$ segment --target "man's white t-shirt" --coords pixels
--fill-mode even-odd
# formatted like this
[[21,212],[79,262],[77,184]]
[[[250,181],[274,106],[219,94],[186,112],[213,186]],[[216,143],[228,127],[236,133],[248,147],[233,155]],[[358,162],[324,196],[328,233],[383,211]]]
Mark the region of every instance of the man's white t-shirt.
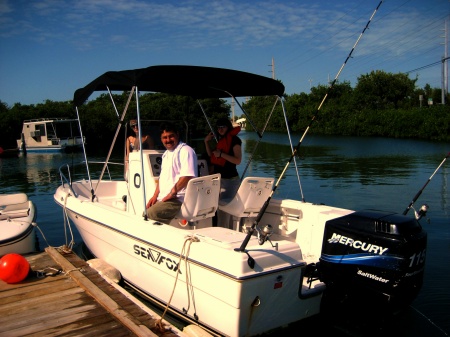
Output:
[[[166,150],[162,157],[161,171],[159,179],[159,186],[160,192],[158,196],[158,200],[162,199],[170,193],[175,184],[179,179],[181,177],[197,177],[197,172],[198,168],[197,163],[197,156],[194,150],[186,144],[180,141],[176,148],[172,151]],[[184,199],[185,189],[184,188],[177,192],[177,197],[182,203]]]

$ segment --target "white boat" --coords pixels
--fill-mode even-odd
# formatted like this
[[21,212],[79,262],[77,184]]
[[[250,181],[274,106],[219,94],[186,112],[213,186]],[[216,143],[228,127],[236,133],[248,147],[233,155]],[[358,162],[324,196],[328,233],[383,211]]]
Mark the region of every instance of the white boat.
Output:
[[244,118],[239,118],[241,119],[237,119],[234,123],[240,126],[244,129],[245,129],[246,125],[246,119]]
[[80,134],[77,119],[59,118],[41,118],[37,119],[24,120],[22,128],[21,138],[17,140],[17,145],[21,152],[69,152],[81,150],[83,145],[84,138]]
[[17,193],[15,194],[0,194],[0,257],[9,253],[24,254],[34,252],[38,250],[38,244],[35,229],[35,222],[37,214],[34,204],[24,193]]
[[[182,210],[169,224],[146,218],[145,203],[153,193],[159,173],[162,150],[142,150],[130,153],[127,180],[102,180],[109,157],[98,179],[91,178],[90,161],[86,160],[87,179],[72,181],[68,164],[60,168],[62,184],[56,190],[54,198],[77,228],[84,242],[93,254],[119,270],[125,282],[161,306],[168,306],[172,312],[190,322],[195,322],[214,334],[230,336],[254,336],[321,313],[350,313],[351,308],[364,315],[390,315],[402,310],[414,300],[422,285],[427,236],[416,218],[386,212],[367,210],[357,211],[297,200],[272,198],[279,182],[273,177],[243,177],[239,190],[231,201],[219,200],[220,176],[207,174],[207,162],[199,160],[200,177],[190,180]],[[116,90],[129,92],[129,97],[138,100],[140,92],[162,92],[195,97],[201,105],[202,98],[271,96],[280,104],[286,116],[283,100],[284,86],[276,80],[244,72],[217,68],[186,66],[156,66],[148,68],[105,73],[74,94],[76,111],[94,91]],[[213,226],[212,218],[218,209],[217,226]],[[119,120],[118,131],[126,113],[126,108]],[[139,102],[135,113],[140,121]],[[247,126],[252,124],[246,114]]]

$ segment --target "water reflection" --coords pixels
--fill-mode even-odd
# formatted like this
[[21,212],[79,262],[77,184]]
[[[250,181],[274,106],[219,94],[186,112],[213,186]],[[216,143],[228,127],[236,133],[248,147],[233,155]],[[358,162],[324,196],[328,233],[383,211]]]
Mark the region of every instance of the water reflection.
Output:
[[[449,144],[423,141],[378,138],[324,137],[313,136],[300,147],[299,155],[296,159],[299,170],[304,196],[299,191],[293,160],[284,175],[277,192],[279,197],[303,198],[307,201],[328,204],[351,209],[372,208],[385,209],[401,213],[444,158]],[[253,160],[245,175],[262,174],[279,178],[292,153],[286,135],[270,133],[264,141],[259,141],[255,135],[245,132],[240,134],[243,144],[243,163],[239,168],[241,174],[251,155]],[[448,186],[449,164],[440,170],[421,197],[420,201],[432,204],[434,211],[440,210],[448,217],[449,199]],[[257,144],[257,152],[252,151]]]
[[[337,178],[343,180],[359,181],[363,184],[371,184],[375,182],[382,184],[379,179],[388,178],[385,183],[389,183],[389,179],[393,177],[398,178],[406,177],[416,173],[419,165],[415,157],[403,155],[381,155],[357,157],[350,151],[342,152],[338,147],[330,146],[304,145],[300,148],[299,157],[296,157],[298,166],[300,167],[302,176],[309,176],[325,180]],[[261,170],[274,173],[279,176],[291,155],[290,146],[285,144],[261,142],[258,146],[258,151],[253,157],[254,161],[253,168],[256,172]],[[244,154],[243,159],[248,160],[252,154],[252,149],[257,145],[257,141],[249,139],[244,142]]]
[[23,158],[26,164],[26,172],[27,180],[29,184],[34,184],[36,188],[40,190],[42,186],[43,190],[48,190],[49,186],[53,184],[56,180],[58,182],[57,167],[54,165],[62,160],[62,154],[30,154],[25,158]]

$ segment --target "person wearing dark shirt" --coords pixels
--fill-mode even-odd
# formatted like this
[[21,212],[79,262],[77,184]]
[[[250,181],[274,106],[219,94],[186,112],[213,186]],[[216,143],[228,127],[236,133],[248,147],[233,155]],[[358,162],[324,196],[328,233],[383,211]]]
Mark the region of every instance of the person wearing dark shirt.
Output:
[[237,135],[241,130],[240,126],[234,127],[228,118],[220,118],[216,124],[218,139],[218,143],[214,149],[211,149],[210,142],[214,137],[212,132],[207,135],[204,140],[207,153],[210,159],[210,163],[212,167],[211,173],[221,173],[221,188],[220,199],[228,200],[234,197],[240,185],[240,179],[237,170],[237,165],[241,164],[242,154],[242,141]]

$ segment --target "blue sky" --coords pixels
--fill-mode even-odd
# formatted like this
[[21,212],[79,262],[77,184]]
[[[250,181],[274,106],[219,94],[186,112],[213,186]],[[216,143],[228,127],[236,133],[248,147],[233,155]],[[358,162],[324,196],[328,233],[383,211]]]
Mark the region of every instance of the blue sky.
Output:
[[[230,68],[272,77],[272,58],[274,61],[275,77],[283,82],[288,94],[309,92],[311,85],[325,84],[335,77],[380,0],[238,0],[161,0],[157,1],[133,0],[0,0],[0,100],[11,106],[16,103],[37,104],[46,100],[61,101],[71,100],[75,91],[106,71],[131,69],[163,64],[187,64]],[[444,54],[444,36],[445,20],[450,18],[450,0],[384,0],[339,77],[339,81],[349,81],[354,87],[358,76],[378,69],[394,73],[411,71],[410,78],[418,77],[418,86],[422,87],[427,83],[436,88],[441,88],[441,65],[427,66],[440,61]]]

